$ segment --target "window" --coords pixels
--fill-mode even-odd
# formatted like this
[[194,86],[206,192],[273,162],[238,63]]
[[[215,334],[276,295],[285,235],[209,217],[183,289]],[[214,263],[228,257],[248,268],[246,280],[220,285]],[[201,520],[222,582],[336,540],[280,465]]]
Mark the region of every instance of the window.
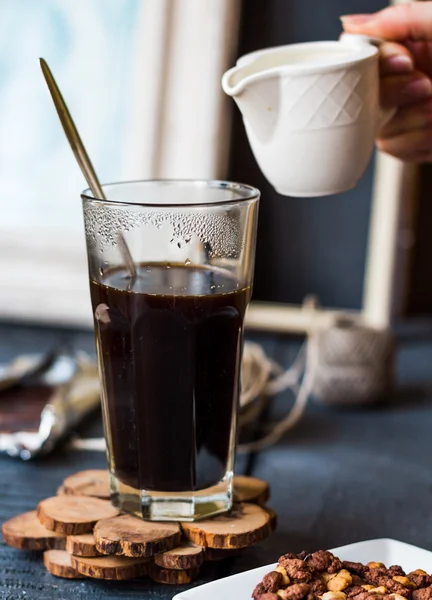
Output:
[[38,65],[38,56],[46,58],[62,91],[102,182],[153,177],[223,177],[226,166],[230,103],[220,89],[220,76],[232,62],[237,37],[239,6],[238,0],[65,0],[1,0],[0,41],[2,47],[0,77],[0,187],[2,191],[0,229],[0,266],[2,277],[0,296],[0,316],[85,325],[91,322],[84,237],[79,193],[86,185],[65,139]]

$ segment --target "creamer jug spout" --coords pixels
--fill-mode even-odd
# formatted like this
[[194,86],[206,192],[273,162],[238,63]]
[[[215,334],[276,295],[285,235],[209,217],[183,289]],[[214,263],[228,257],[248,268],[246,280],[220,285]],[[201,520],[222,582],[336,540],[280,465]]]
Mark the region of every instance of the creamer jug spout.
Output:
[[244,57],[238,61],[236,66],[225,73],[222,78],[222,86],[225,93],[233,97],[242,113],[246,129],[262,142],[269,140],[273,134],[279,117],[280,97],[279,85],[280,77],[277,67],[270,65],[263,65],[259,55],[252,54]]

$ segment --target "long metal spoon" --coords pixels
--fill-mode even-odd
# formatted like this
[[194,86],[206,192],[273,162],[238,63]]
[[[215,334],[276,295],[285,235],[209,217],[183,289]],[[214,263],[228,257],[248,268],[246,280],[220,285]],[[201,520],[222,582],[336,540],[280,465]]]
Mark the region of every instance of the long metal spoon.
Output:
[[[63,97],[48,65],[44,59],[40,57],[40,65],[62,126],[77,161],[94,197],[98,199],[106,200],[106,198],[93,166]],[[137,275],[135,265],[132,256],[122,233],[118,231],[117,238],[118,246],[124,263],[133,282]]]

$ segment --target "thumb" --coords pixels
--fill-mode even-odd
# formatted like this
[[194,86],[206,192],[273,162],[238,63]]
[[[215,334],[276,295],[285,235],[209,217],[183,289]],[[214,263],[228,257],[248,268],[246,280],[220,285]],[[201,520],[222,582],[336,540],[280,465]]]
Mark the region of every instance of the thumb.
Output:
[[362,34],[397,41],[415,40],[416,41],[432,41],[432,2],[418,2],[410,4],[401,4],[387,8],[371,15],[362,14],[356,15],[346,15],[341,17],[343,28],[345,32]]

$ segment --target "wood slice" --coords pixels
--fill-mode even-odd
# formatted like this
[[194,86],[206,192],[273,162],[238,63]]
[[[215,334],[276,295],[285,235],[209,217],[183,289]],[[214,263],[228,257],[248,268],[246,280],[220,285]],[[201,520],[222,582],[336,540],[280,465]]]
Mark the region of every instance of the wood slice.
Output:
[[205,560],[213,562],[236,557],[241,553],[241,549],[234,549],[228,550],[209,548],[204,548],[204,554]]
[[124,580],[144,576],[148,574],[149,559],[145,558],[129,558],[122,556],[107,556],[91,558],[69,555],[71,560],[72,566],[80,573],[85,576],[90,578],[110,580]]
[[40,502],[37,508],[37,515],[39,520],[47,529],[67,535],[73,535],[91,532],[95,523],[99,520],[116,516],[120,512],[107,501],[84,496],[55,496]]
[[263,508],[254,504],[243,503],[234,506],[233,510],[226,514],[196,522],[182,522],[181,526],[186,537],[195,544],[206,547],[218,549],[231,549],[247,547],[260,541],[270,534],[270,519],[268,514]]
[[152,562],[149,567],[149,574],[150,578],[159,583],[176,585],[177,584],[187,584],[192,582],[199,574],[199,568],[195,568],[180,570],[163,568]]
[[269,516],[270,522],[269,521],[270,527],[272,532],[276,530],[277,526],[277,513],[272,508],[265,506],[266,507],[262,507],[265,509]]
[[48,550],[44,552],[43,559],[44,565],[49,572],[53,575],[59,577],[71,579],[81,579],[85,577],[81,574],[72,566],[70,554],[64,550]]
[[183,542],[182,544],[172,549],[162,553],[156,554],[154,558],[156,565],[166,569],[185,570],[199,567],[204,562],[204,557],[203,548],[195,545],[189,542]]
[[100,556],[100,554],[96,547],[96,540],[93,534],[92,533],[88,534],[84,534],[71,536],[66,537],[66,549],[68,553],[79,556],[88,557],[93,557]]
[[66,540],[65,536],[49,530],[42,525],[37,517],[36,511],[32,511],[14,517],[2,524],[2,530],[4,542],[10,546],[20,549],[32,550],[65,549]]
[[267,502],[270,496],[270,489],[268,483],[258,478],[246,476],[235,476],[233,480],[233,494],[235,502],[248,502],[263,505]]
[[180,543],[181,535],[180,524],[173,522],[155,522],[145,521],[130,515],[123,515],[118,517],[99,521],[94,528],[97,549],[103,554],[118,554],[130,557],[147,557],[174,548]]
[[102,469],[96,469],[94,470],[87,470],[75,473],[65,479],[62,486],[65,494],[70,495],[82,495],[100,498],[103,499],[110,499],[109,471]]

